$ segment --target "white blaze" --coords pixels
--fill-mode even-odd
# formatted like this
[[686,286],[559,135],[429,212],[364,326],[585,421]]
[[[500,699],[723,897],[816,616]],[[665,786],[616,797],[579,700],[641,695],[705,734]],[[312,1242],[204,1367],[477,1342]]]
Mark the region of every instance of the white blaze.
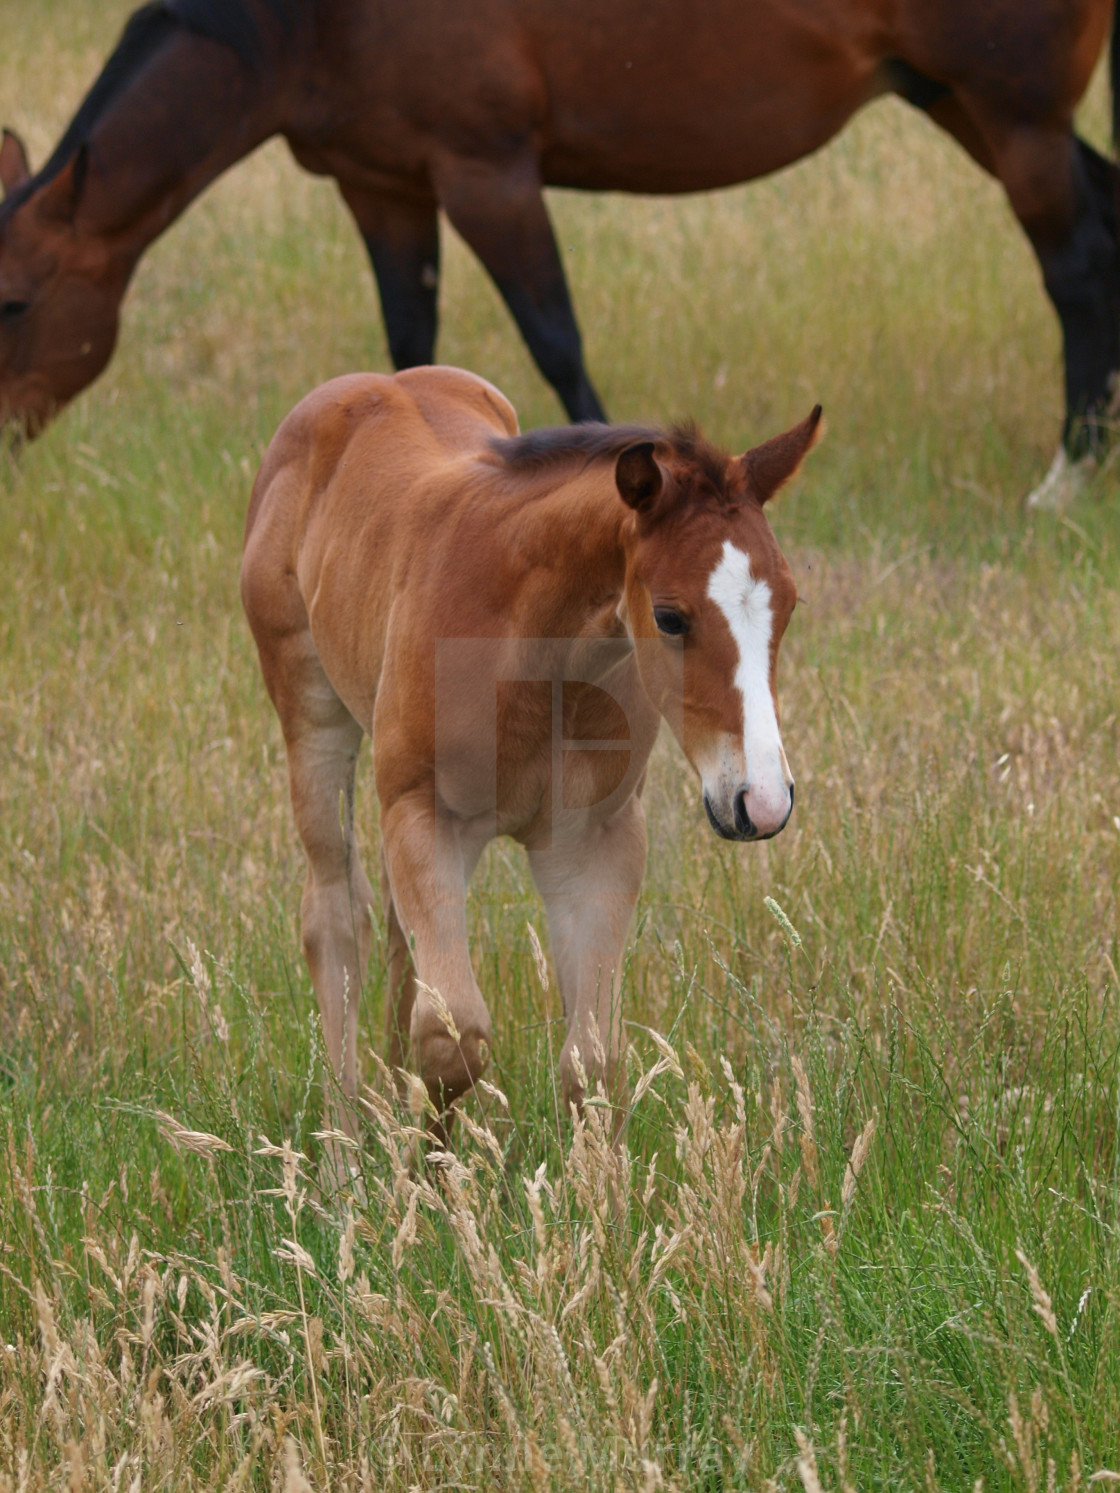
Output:
[[725,539],[720,559],[709,579],[708,597],[719,607],[728,624],[739,654],[734,681],[742,697],[743,715],[742,759],[739,764],[723,761],[721,775],[727,772],[744,774],[738,782],[720,784],[725,793],[733,793],[742,786],[767,798],[788,795],[788,778],[770,682],[770,660],[773,620],[770,586],[752,575],[749,555]]

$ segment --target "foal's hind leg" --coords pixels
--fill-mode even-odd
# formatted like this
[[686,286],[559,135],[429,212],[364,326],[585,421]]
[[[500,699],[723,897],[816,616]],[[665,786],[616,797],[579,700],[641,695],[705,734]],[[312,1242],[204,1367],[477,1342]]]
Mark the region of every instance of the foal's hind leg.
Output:
[[580,1107],[587,1091],[600,1083],[615,1106],[615,1131],[622,1124],[625,1084],[622,1060],[624,1041],[621,1007],[621,976],[627,939],[646,863],[647,839],[641,801],[636,795],[606,823],[588,825],[576,835],[556,835],[549,846],[529,850],[531,871],[546,906],[552,947],[568,1028],[560,1057],[562,1091],[566,1107],[573,1102]]
[[[357,1097],[357,1028],[359,999],[369,955],[373,893],[358,856],[354,831],[354,784],[356,759],[363,731],[330,684],[307,631],[284,637],[269,650],[262,648],[262,668],[285,734],[293,815],[308,859],[301,909],[302,942],[320,1012],[330,1070],[347,1099]],[[349,1134],[357,1135],[357,1118],[350,1104],[337,1111],[328,1085],[328,1118]]]

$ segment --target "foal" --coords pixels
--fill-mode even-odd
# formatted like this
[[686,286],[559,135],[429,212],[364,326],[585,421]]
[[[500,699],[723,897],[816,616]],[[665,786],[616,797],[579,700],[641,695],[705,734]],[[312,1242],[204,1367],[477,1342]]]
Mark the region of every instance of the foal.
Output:
[[355,761],[364,732],[372,735],[389,948],[388,1058],[397,1067],[409,1056],[441,1117],[486,1069],[491,1019],[473,972],[466,938],[465,891],[485,843],[503,833],[523,843],[546,913],[568,1029],[559,1061],[565,1102],[581,1103],[587,1082],[620,1098],[620,970],[647,854],[641,790],[661,718],[666,719],[702,782],[704,807],[714,831],[730,840],[766,839],[782,830],[793,807],[793,783],[778,731],[776,652],[796,602],[795,584],[762,510],[815,442],[820,406],[801,424],[734,459],[714,450],[695,431],[585,425],[519,436],[514,409],[493,386],[465,371],[437,367],[339,378],[310,393],[279,426],[256,479],[247,524],[240,588],[268,689],[285,734],[294,815],[309,861],[302,903],[302,940],[320,1010],[330,1063],[346,1095],[356,1095],[357,999],[369,950],[372,892],[354,842]]

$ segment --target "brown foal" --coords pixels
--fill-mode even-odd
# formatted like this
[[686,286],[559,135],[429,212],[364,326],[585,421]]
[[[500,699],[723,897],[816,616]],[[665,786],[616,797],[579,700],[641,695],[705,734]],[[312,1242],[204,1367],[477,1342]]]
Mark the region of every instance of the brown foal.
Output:
[[301,929],[331,1064],[346,1096],[356,1095],[357,1003],[369,950],[373,893],[357,852],[354,827],[355,762],[364,733],[371,733],[380,811],[382,894],[389,932],[388,1060],[417,1069],[441,1118],[485,1070],[492,1024],[468,954],[465,902],[468,883],[485,843],[503,833],[522,842],[545,906],[568,1030],[559,1061],[565,1100],[580,1103],[589,1083],[621,1098],[621,960],[647,857],[641,786],[662,717],[700,777],[708,820],[722,837],[743,842],[779,833],[793,808],[793,783],[780,738],[776,692],[777,650],[796,601],[796,587],[762,509],[816,441],[819,407],[802,424],[735,459],[712,448],[695,431],[585,425],[519,436],[514,409],[491,384],[458,369],[430,367],[388,376],[362,373],[333,380],[307,396],[279,426],[255,482],[245,538],[241,593],[287,748],[293,811],[308,858]]

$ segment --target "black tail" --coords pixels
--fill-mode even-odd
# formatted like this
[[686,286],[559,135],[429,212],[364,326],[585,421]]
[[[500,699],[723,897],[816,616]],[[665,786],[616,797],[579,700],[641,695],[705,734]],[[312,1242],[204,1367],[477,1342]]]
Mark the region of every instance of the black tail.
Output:
[[1120,3],[1114,10],[1110,47],[1110,82],[1112,101],[1112,127],[1114,147],[1120,148]]

